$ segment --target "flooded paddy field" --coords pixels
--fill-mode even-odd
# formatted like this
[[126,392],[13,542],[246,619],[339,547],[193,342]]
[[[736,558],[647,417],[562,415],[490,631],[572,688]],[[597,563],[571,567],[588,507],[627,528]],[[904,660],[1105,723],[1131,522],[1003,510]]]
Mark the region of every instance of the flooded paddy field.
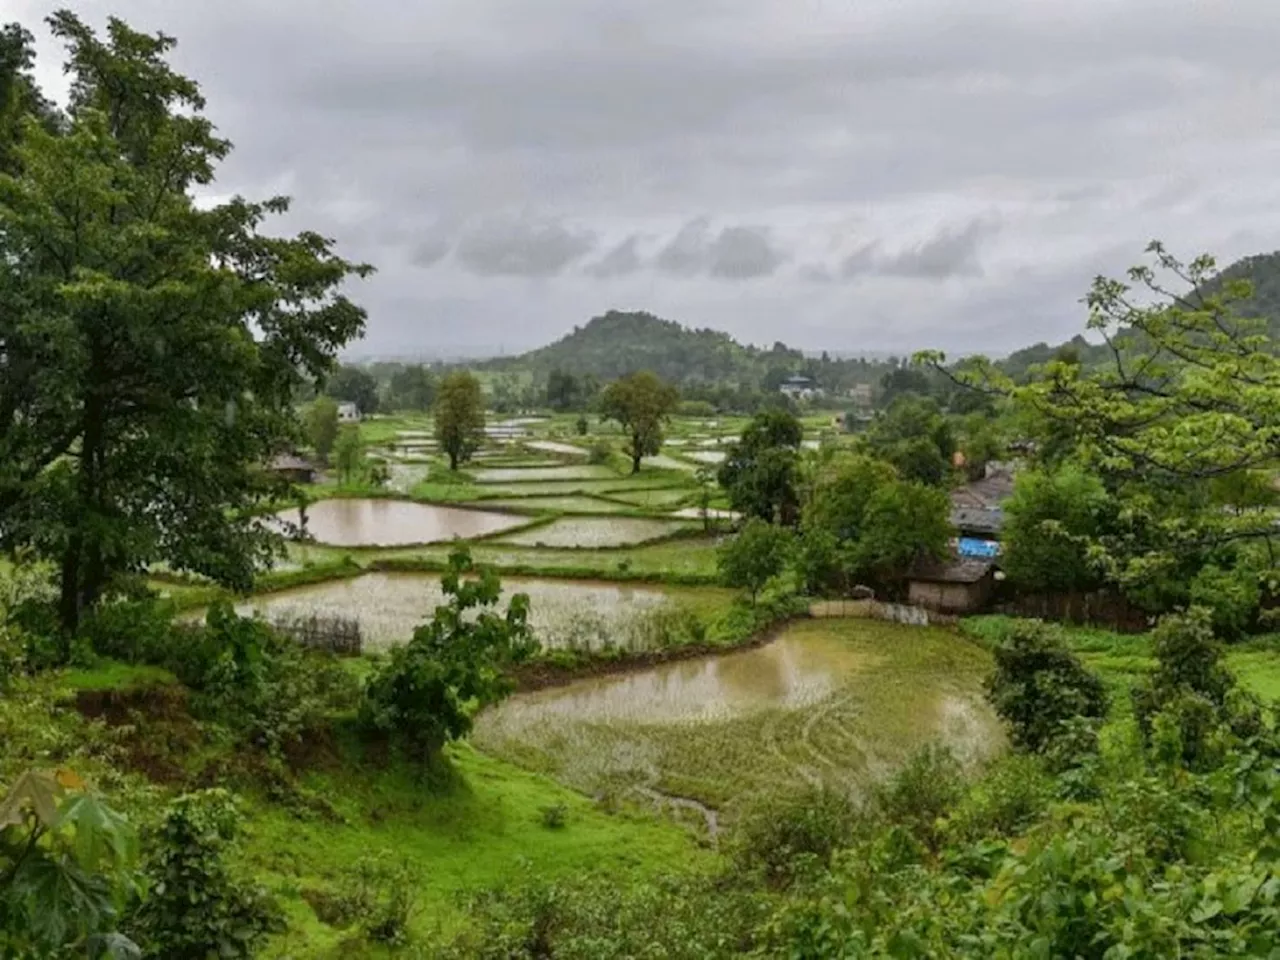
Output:
[[[456,539],[470,539],[517,527],[528,522],[527,518],[505,513],[444,506],[391,499],[339,499],[320,500],[305,509],[306,530],[318,543],[343,547],[362,547],[425,544]],[[275,514],[279,520],[295,526],[301,523],[301,514],[297,508]]]
[[477,483],[509,483],[586,480],[605,480],[618,477],[609,467],[586,465],[559,466],[514,468],[490,468],[475,470],[471,473]]
[[536,547],[540,546],[560,548],[594,548],[636,545],[671,535],[687,525],[674,521],[629,517],[563,517],[548,524],[521,531],[495,539],[502,543]]
[[515,497],[506,499],[478,501],[487,507],[508,508],[550,512],[604,514],[623,513],[638,509],[634,503],[620,503],[584,495],[568,495],[564,496],[545,496]]
[[[677,590],[590,581],[503,577],[503,596],[526,592],[530,598],[530,620],[538,640],[547,648],[600,649],[608,645],[631,649],[644,649],[653,625],[650,618],[653,612],[679,604],[705,612],[729,607],[729,594],[718,590]],[[366,651],[374,651],[409,640],[415,628],[430,618],[435,608],[445,602],[438,574],[394,573],[369,573],[354,578],[301,587],[253,598],[237,607],[242,614],[258,613],[269,621],[289,621],[313,616],[357,618],[360,623]]]
[[981,682],[991,665],[988,653],[950,632],[859,620],[827,620],[796,623],[767,645],[714,657],[670,663],[627,674],[585,679],[563,687],[517,695],[480,716],[472,739],[481,749],[545,773],[587,793],[649,791],[720,806],[752,793],[807,783],[826,783],[856,791],[891,772],[919,747],[933,740],[948,744],[964,762],[976,762],[1003,748],[1003,737],[997,719],[982,697]]

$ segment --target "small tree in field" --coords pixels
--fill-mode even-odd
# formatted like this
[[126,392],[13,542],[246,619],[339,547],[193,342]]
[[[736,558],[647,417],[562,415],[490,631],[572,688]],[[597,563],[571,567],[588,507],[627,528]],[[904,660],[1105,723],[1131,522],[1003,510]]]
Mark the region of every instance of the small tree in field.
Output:
[[612,383],[604,391],[601,399],[603,418],[617,421],[628,435],[625,451],[632,460],[632,474],[639,473],[642,458],[659,453],[663,439],[663,427],[678,403],[679,395],[675,387],[665,382],[651,372],[644,371],[628,375]]
[[307,411],[305,422],[307,436],[313,447],[317,457],[322,462],[327,462],[339,432],[339,422],[337,401],[326,395],[320,395],[313,403]]
[[409,643],[393,650],[387,663],[370,681],[360,715],[367,730],[390,738],[410,757],[425,764],[435,757],[448,741],[460,738],[470,731],[474,714],[481,708],[505,698],[514,688],[506,668],[527,658],[538,649],[528,622],[529,601],[526,594],[515,594],[504,611],[497,608],[501,592],[500,579],[490,570],[483,570],[478,578],[463,580],[473,568],[469,551],[461,549],[453,553],[441,583],[448,602],[437,608],[431,621],[419,627]]
[[720,547],[717,560],[721,576],[729,586],[745,589],[749,594],[754,605],[760,592],[770,579],[782,573],[791,555],[793,536],[788,529],[776,526],[758,518],[753,518],[747,521],[738,535]]
[[466,371],[457,371],[445,377],[439,388],[434,408],[436,437],[442,450],[448,455],[452,472],[462,463],[467,462],[483,443],[485,420],[483,392],[478,378]]
[[339,432],[334,452],[337,469],[342,483],[347,483],[359,475],[363,468],[365,459],[365,447],[358,427],[354,425],[347,425]]

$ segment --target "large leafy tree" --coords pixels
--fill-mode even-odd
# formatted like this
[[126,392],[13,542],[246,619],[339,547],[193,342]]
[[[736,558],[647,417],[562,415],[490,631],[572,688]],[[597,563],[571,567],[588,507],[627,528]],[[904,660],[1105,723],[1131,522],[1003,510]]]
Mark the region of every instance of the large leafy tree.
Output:
[[632,474],[639,473],[642,458],[659,453],[663,439],[663,427],[678,404],[679,394],[675,387],[663,381],[652,372],[642,371],[621,378],[605,387],[601,400],[603,418],[617,421],[629,437],[625,451],[632,460]]
[[478,379],[468,371],[456,371],[446,376],[440,385],[434,408],[434,417],[436,436],[440,447],[450,459],[450,469],[456,471],[461,463],[467,462],[484,441],[485,412],[483,392]]
[[726,491],[735,510],[766,521],[792,525],[797,521],[799,506],[798,482],[799,450],[803,436],[803,428],[795,416],[784,410],[774,409],[757,414],[744,430],[739,440],[733,444],[718,472],[718,480]]
[[325,388],[326,393],[335,399],[356,404],[362,414],[375,414],[379,407],[378,381],[369,371],[357,366],[343,365],[336,369],[328,379]]
[[68,108],[52,125],[35,112],[18,122],[18,141],[5,144],[12,164],[0,177],[0,376],[0,536],[6,544],[31,543],[61,564],[61,620],[72,628],[118,575],[159,560],[241,589],[250,586],[255,564],[275,549],[276,537],[251,520],[252,507],[273,492],[258,465],[296,439],[295,391],[330,368],[337,349],[362,331],[364,312],[339,292],[346,278],[369,270],[334,255],[332,242],[312,232],[281,238],[259,232],[265,220],[288,209],[287,199],[196,204],[194,191],[209,184],[231,144],[215,135],[197,85],[168,67],[173,38],[138,33],[114,18],[101,38],[74,15],[63,10],[48,19],[54,34],[66,43],[72,84]]
[[945,485],[950,478],[952,457],[956,449],[956,443],[948,421],[935,400],[908,393],[899,396],[868,430],[867,441],[872,451],[881,458],[893,464],[903,478],[937,486]]
[[[1236,305],[1247,302],[1252,288],[1246,279],[1217,277],[1212,257],[1182,263],[1157,242],[1148,247],[1151,262],[1130,269],[1127,282],[1099,277],[1087,298],[1090,331],[1105,345],[1086,365],[1060,356],[1029,372],[1029,382],[1016,383],[983,359],[969,360],[951,374],[967,384],[1011,397],[1026,423],[1036,426],[1040,453],[1058,463],[1070,460],[1097,476],[1118,504],[1117,523],[1092,539],[1096,558],[1110,578],[1136,599],[1156,609],[1187,601],[1189,581],[1206,560],[1254,542],[1274,557],[1275,514],[1251,478],[1280,464],[1280,358],[1262,320],[1239,315]],[[945,357],[930,353],[921,358],[941,366]]]
[[1002,565],[1011,583],[1020,589],[1035,593],[1075,592],[1096,588],[1100,583],[1100,571],[1090,558],[1090,545],[1114,523],[1115,508],[1100,480],[1076,466],[1068,465],[1055,470],[1029,470],[1018,477],[1012,497],[1004,504],[1006,520],[1002,538],[1004,547]]

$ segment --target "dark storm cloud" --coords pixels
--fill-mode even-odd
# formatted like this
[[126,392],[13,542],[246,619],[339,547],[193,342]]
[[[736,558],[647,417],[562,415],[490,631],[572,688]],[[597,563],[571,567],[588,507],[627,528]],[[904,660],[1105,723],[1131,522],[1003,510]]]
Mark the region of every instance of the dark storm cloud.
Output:
[[[345,254],[373,260],[380,273],[354,290],[371,308],[367,350],[408,349],[446,337],[513,348],[549,340],[617,301],[762,342],[802,336],[802,345],[865,348],[1004,342],[1010,349],[1084,320],[1077,264],[1108,251],[1107,272],[1120,273],[1151,236],[1163,237],[1179,252],[1215,251],[1224,259],[1279,245],[1280,81],[1280,5],[1272,0],[1082,0],[1067,5],[1011,0],[869,0],[796,5],[769,0],[654,0],[629,6],[589,0],[440,0],[416,5],[397,0],[219,0],[218,4],[164,0],[77,0],[76,11],[101,26],[108,14],[179,37],[176,63],[203,83],[211,117],[238,146],[219,174],[217,195],[291,193],[296,206],[281,228],[314,228],[337,238]],[[8,0],[4,11],[34,26],[51,6],[46,0]],[[40,74],[53,88],[65,83],[46,37]],[[499,329],[518,312],[519,330]]]
[[592,250],[596,242],[592,232],[572,229],[557,221],[523,216],[498,216],[484,219],[464,230],[457,242],[455,257],[465,269],[482,276],[510,276],[547,277],[555,275]]

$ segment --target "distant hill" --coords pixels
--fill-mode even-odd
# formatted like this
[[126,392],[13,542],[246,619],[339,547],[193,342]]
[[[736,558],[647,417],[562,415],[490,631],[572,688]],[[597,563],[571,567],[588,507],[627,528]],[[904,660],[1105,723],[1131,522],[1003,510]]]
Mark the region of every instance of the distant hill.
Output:
[[485,365],[489,369],[529,371],[540,378],[557,369],[581,376],[590,374],[605,382],[638,370],[650,370],[669,381],[681,384],[714,382],[756,384],[774,367],[788,373],[801,371],[807,360],[801,352],[777,343],[771,351],[743,345],[722,331],[695,329],[647,313],[611,311],[593,319],[552,344],[515,357],[490,360]]
[[[1247,279],[1254,285],[1253,297],[1235,304],[1235,312],[1241,317],[1266,321],[1269,336],[1280,345],[1280,251],[1243,258],[1226,267],[1204,285],[1205,293],[1213,293],[1222,283],[1237,279]],[[1073,354],[1085,368],[1104,363],[1111,359],[1110,349],[1104,345],[1090,343],[1082,336],[1078,335],[1066,343],[1051,346],[1043,342],[1015,351],[997,365],[1015,380],[1025,376],[1031,367],[1043,364],[1061,354]]]

